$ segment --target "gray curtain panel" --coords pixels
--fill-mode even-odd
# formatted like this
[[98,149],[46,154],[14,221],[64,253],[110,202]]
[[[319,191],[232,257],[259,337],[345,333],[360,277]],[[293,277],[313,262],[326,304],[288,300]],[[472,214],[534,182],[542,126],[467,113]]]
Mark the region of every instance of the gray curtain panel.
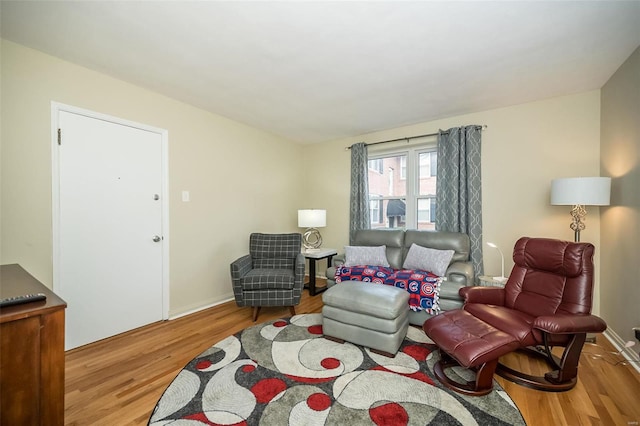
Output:
[[357,143],[351,146],[351,180],[350,203],[349,240],[352,245],[355,231],[362,229],[370,229],[370,223],[368,181],[368,152],[366,143]]
[[483,274],[482,233],[481,161],[481,126],[472,125],[463,127],[455,127],[438,133],[438,160],[436,200],[436,229],[444,231],[461,232],[468,234],[471,242],[471,260],[473,264],[476,279]]

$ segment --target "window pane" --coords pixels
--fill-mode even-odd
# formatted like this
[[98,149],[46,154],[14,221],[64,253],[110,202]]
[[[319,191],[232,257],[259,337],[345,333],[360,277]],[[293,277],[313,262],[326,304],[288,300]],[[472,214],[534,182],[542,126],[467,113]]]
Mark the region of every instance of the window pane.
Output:
[[435,198],[423,198],[418,200],[417,206],[418,210],[417,212],[418,222],[418,229],[435,229],[434,217],[435,203]]
[[[370,208],[371,224],[372,228],[377,227],[384,224],[382,213],[382,200],[370,199]],[[375,197],[369,197],[374,199]]]
[[437,176],[437,151],[436,153],[435,151],[430,153],[430,158],[431,162],[430,167],[430,172],[433,177]]
[[[401,167],[403,160],[406,164],[406,155],[398,155],[369,161],[369,171],[368,175],[369,183],[369,193],[379,195],[384,197],[391,196],[406,196],[406,180],[401,178]],[[379,169],[373,169],[372,167],[372,161],[379,161]]]
[[419,175],[421,178],[424,177],[429,176],[431,175],[430,170],[430,153],[422,153],[420,154],[419,155]]
[[368,161],[368,168],[378,173],[382,173],[383,171],[383,164],[382,159],[374,159]]
[[[373,200],[370,201],[371,209],[371,215],[372,219],[371,226],[372,229],[387,228],[406,228],[406,200],[398,198],[399,199]],[[374,216],[374,212],[373,208],[375,202],[376,206],[376,221],[373,220]]]
[[419,154],[419,195],[428,195],[435,196],[436,192],[436,176],[435,174],[436,152],[424,152]]

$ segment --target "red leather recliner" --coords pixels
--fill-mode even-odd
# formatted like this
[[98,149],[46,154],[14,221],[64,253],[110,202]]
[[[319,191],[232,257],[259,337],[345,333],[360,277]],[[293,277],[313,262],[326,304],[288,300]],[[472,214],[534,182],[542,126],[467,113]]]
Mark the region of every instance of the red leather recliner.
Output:
[[[462,309],[447,312],[427,320],[423,326],[424,332],[440,347],[441,359],[435,366],[435,374],[443,384],[464,394],[481,395],[491,392],[494,372],[519,384],[545,391],[567,391],[576,385],[579,358],[587,333],[603,332],[607,324],[597,316],[591,315],[593,283],[593,260],[594,246],[589,243],[578,243],[542,238],[523,237],[516,242],[513,255],[514,267],[504,288],[494,287],[464,287],[459,292],[466,301]],[[525,349],[546,359],[553,370],[541,377],[530,376],[498,363],[498,357],[517,349]],[[446,367],[461,365],[476,371],[476,381],[461,383],[450,379],[445,373]],[[559,359],[551,351],[555,346],[565,348]]]

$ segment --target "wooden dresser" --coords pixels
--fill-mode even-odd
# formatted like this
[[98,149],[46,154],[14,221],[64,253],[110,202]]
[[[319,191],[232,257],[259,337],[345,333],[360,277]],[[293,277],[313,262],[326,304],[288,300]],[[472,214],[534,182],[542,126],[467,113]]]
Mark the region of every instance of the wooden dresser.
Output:
[[12,297],[25,294],[43,293],[47,296],[47,300],[0,308],[0,425],[64,425],[64,375],[65,371],[64,332],[66,303],[54,293],[18,265],[0,265],[0,298]]

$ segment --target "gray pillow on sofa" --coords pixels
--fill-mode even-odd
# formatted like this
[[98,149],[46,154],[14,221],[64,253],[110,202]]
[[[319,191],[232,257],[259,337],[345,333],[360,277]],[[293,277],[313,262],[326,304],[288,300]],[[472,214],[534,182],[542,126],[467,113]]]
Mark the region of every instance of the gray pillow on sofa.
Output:
[[454,250],[440,250],[423,247],[413,243],[410,248],[406,256],[403,266],[404,269],[416,269],[431,272],[439,276],[444,276],[454,254]]
[[345,246],[345,261],[344,266],[368,265],[373,266],[383,266],[388,267],[389,265],[386,255],[386,246]]

